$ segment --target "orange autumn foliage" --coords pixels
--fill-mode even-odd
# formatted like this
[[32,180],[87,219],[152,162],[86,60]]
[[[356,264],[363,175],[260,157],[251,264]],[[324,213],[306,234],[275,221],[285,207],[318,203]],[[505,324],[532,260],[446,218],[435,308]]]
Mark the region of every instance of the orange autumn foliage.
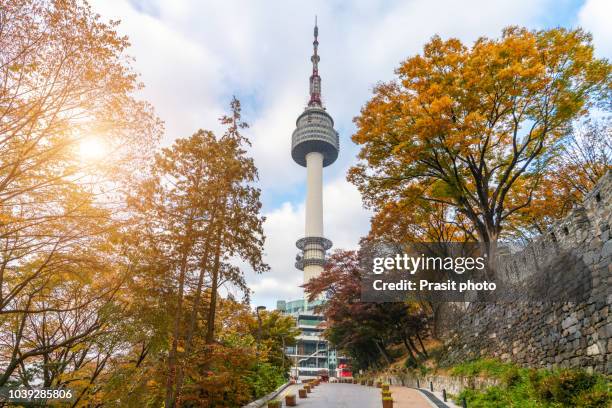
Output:
[[557,151],[557,147],[567,136],[572,122],[587,114],[592,105],[610,95],[612,68],[608,61],[595,58],[590,35],[581,30],[558,29],[535,31],[509,26],[499,39],[480,38],[470,48],[457,39],[443,40],[437,36],[424,46],[423,52],[404,61],[396,71],[397,80],[377,85],[372,98],[355,119],[357,130],[352,140],[361,146],[358,164],[350,169],[348,179],[358,187],[367,206],[375,210],[373,228],[388,228],[390,218],[413,218],[409,222],[422,229],[438,206],[446,207],[444,220],[461,224],[466,220],[471,224],[476,239],[489,244],[502,237],[503,229],[524,221],[522,215],[547,186],[545,176]]

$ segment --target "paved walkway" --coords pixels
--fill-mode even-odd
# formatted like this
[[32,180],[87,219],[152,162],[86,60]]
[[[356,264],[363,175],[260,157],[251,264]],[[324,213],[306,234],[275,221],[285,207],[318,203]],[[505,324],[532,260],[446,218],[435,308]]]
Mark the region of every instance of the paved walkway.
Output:
[[[368,387],[355,384],[333,383],[323,383],[314,388],[313,392],[308,394],[308,398],[304,399],[297,398],[297,406],[305,408],[382,408],[380,390],[374,387]],[[288,387],[281,395],[283,400],[283,408],[284,406],[284,395],[289,394],[298,394],[298,389],[302,387],[301,384]]]
[[390,388],[394,402],[394,408],[432,408],[432,405],[418,390],[410,388],[405,387],[391,386]]
[[[381,391],[377,388],[351,384],[337,383],[323,383],[314,389],[313,392],[308,394],[308,398],[304,399],[297,398],[298,407],[311,408],[382,408],[381,395]],[[433,405],[429,403],[425,397],[418,391],[413,389],[402,387],[390,387],[394,401],[394,408],[432,408]],[[284,400],[285,394],[298,394],[298,389],[302,387],[302,384],[291,386],[284,390],[278,398]]]

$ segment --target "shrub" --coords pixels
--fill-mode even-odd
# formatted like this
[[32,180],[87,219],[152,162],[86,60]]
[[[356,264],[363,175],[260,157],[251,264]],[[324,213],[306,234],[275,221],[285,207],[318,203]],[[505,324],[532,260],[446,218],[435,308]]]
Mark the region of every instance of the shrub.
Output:
[[511,387],[516,384],[521,380],[521,376],[519,371],[517,367],[512,367],[506,371],[502,376],[502,380],[503,384],[507,387]]
[[275,400],[269,400],[267,404],[268,408],[281,408],[281,401],[279,400],[273,399]]
[[604,376],[577,370],[568,370],[554,371],[530,369],[520,369],[515,366],[505,364],[497,366],[490,363],[476,363],[472,362],[460,365],[458,369],[452,372],[472,375],[477,372],[488,370],[489,374],[494,371],[496,376],[502,380],[500,385],[481,390],[466,389],[459,394],[456,400],[459,405],[464,397],[471,408],[519,407],[524,408],[559,408],[563,407],[598,408],[608,408],[612,400],[612,396],[608,390],[609,379]]
[[245,376],[246,381],[250,387],[254,398],[259,398],[271,392],[284,383],[284,377],[281,369],[268,363],[258,363],[254,367],[252,372]]
[[432,371],[431,369],[424,365],[420,365],[418,368],[420,372],[421,376],[426,376],[428,373]]
[[609,407],[610,402],[612,398],[609,392],[605,391],[593,391],[595,392],[584,393],[576,397],[574,401],[576,407],[587,408],[604,408]]
[[479,359],[460,364],[452,368],[451,374],[457,376],[469,377],[482,376],[497,378],[501,378],[508,371],[516,368],[513,364],[507,363],[503,363],[497,360],[491,359]]
[[[463,398],[465,398],[470,408],[504,408],[510,406],[507,396],[502,388],[497,386],[492,386],[481,392],[470,389],[466,389],[460,393],[456,401],[459,406]],[[517,406],[526,407],[528,405],[515,405]]]
[[406,368],[413,369],[417,367],[418,365],[417,361],[414,359],[409,357],[409,358],[406,359],[404,365]]
[[597,381],[595,376],[582,371],[572,370],[564,370],[555,375],[547,376],[536,384],[536,388],[540,397],[545,401],[561,403],[568,406],[572,406],[574,398],[583,392],[591,390]]

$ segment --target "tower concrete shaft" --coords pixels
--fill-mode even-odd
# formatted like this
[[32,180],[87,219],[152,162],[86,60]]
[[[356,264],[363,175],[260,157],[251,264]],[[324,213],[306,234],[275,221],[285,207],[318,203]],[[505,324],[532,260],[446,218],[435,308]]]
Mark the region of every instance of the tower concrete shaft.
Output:
[[318,152],[311,152],[306,155],[307,169],[307,186],[305,224],[305,236],[312,237],[323,236],[323,211],[322,188],[323,160],[323,155]]
[[304,283],[317,276],[323,271],[326,258],[326,251],[330,249],[332,245],[331,241],[323,237],[323,213],[322,180],[323,168],[333,163],[337,158],[339,150],[339,134],[335,131],[332,117],[328,114],[323,106],[321,98],[321,80],[318,69],[320,58],[318,54],[318,28],[315,22],[312,63],[312,74],[309,80],[310,98],[307,106],[296,122],[296,128],[292,136],[292,157],[295,162],[307,169],[305,237],[297,241],[296,246],[302,251],[296,258],[296,267],[304,272]]
[[[306,155],[307,171],[307,186],[305,224],[305,237],[323,237],[323,215],[322,184],[323,160],[323,155],[318,152],[311,152]],[[325,259],[325,251],[323,247],[317,243],[313,243],[307,247],[304,253],[304,259]],[[318,276],[323,270],[323,265],[318,264],[309,264],[304,266],[304,283],[308,282],[311,278]]]

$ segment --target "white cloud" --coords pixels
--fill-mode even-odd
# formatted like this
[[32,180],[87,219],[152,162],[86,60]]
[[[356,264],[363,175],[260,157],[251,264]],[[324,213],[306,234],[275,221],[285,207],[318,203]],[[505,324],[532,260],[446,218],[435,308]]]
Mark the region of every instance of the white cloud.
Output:
[[323,194],[324,200],[324,209],[325,235],[334,242],[334,248],[341,249],[356,249],[360,238],[368,234],[370,213],[362,208],[361,196],[356,187],[350,184],[342,177],[333,180],[325,185]]
[[[353,126],[351,121],[368,97],[374,82],[390,79],[400,60],[419,51],[423,43],[435,33],[471,41],[481,34],[497,35],[502,27],[509,24],[532,24],[550,0],[513,0],[505,1],[473,0],[458,2],[453,0],[375,1],[359,1],[348,4],[338,1],[298,1],[269,2],[246,0],[201,2],[197,1],[93,0],[94,8],[104,16],[121,19],[120,32],[128,35],[133,45],[131,51],[136,58],[135,65],[146,85],[143,95],[155,105],[167,128],[166,142],[189,135],[199,127],[218,129],[218,119],[233,93],[253,107],[252,116],[245,118],[252,123],[253,154],[260,169],[262,187],[279,192],[302,182],[304,174],[299,167],[290,164],[289,141],[295,119],[307,102],[313,16],[318,13],[320,30],[321,73],[323,78],[323,98],[342,131],[343,156],[339,159],[342,166],[333,166],[326,170],[336,176],[353,155],[354,148],[346,149]],[[279,180],[279,168],[284,177]]]
[[595,46],[596,54],[600,56],[608,57],[612,56],[612,25],[611,21],[612,11],[612,2],[608,0],[587,0],[578,13],[578,20],[581,27],[592,33]]
[[262,108],[260,114],[252,122],[250,132],[253,145],[251,153],[254,157],[260,174],[261,184],[264,189],[270,188],[277,189],[284,185],[290,186],[295,184],[303,178],[304,169],[293,162],[290,154],[291,144],[291,134],[295,127],[296,114],[292,108],[300,103],[303,98],[294,93],[285,90],[278,93],[268,105]]

